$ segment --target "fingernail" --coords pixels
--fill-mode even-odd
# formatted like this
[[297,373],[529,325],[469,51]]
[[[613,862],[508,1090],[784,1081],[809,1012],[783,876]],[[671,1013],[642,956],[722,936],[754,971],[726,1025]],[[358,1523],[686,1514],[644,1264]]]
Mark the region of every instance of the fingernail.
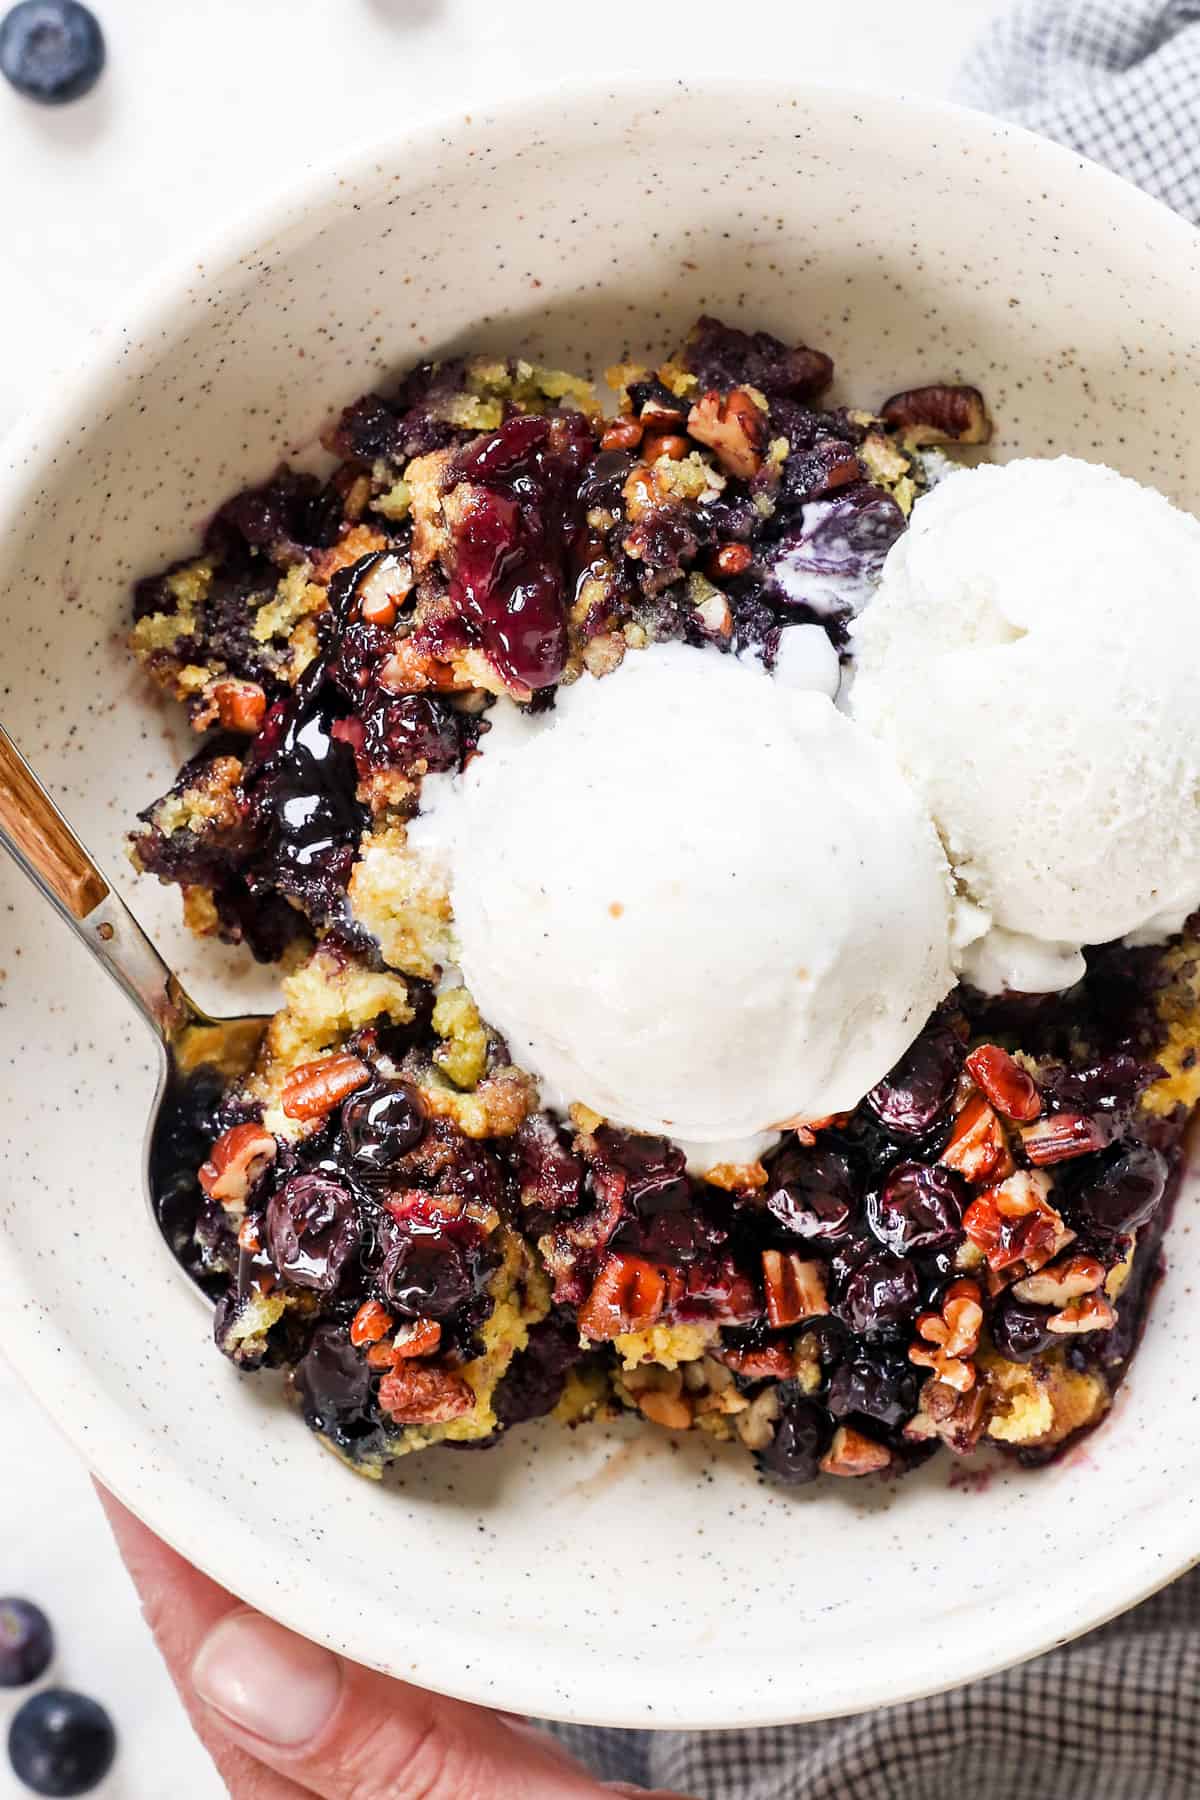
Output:
[[332,1716],[341,1692],[341,1663],[332,1653],[301,1638],[259,1614],[245,1609],[228,1615],[213,1628],[198,1650],[192,1665],[192,1683],[198,1697],[236,1727],[274,1745],[293,1747],[316,1737]]

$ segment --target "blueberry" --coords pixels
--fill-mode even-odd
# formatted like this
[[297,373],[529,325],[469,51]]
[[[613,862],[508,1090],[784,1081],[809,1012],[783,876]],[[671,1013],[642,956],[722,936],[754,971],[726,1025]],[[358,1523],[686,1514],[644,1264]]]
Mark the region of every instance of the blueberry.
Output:
[[780,1414],[771,1443],[756,1455],[755,1460],[761,1472],[786,1485],[802,1485],[815,1480],[819,1472],[819,1462],[831,1438],[831,1426],[828,1416],[820,1407],[803,1397],[796,1383],[787,1382],[779,1386]]
[[847,1273],[835,1311],[856,1334],[870,1334],[906,1323],[911,1319],[919,1304],[919,1284],[916,1270],[909,1260],[884,1252],[870,1253]]
[[1055,1335],[1046,1328],[1054,1309],[1022,1302],[1009,1295],[1002,1299],[992,1316],[991,1329],[994,1342],[1001,1355],[1015,1362],[1027,1362],[1056,1343]]
[[362,1237],[353,1200],[345,1188],[322,1174],[295,1175],[272,1196],[266,1212],[266,1239],[271,1258],[280,1275],[291,1285],[318,1292],[331,1292],[337,1287],[345,1264],[358,1248]]
[[1134,1145],[1108,1158],[1098,1169],[1093,1165],[1079,1175],[1073,1194],[1073,1211],[1093,1232],[1106,1237],[1124,1235],[1145,1224],[1161,1202],[1167,1184],[1168,1166],[1163,1154],[1151,1148]]
[[791,1233],[806,1239],[830,1242],[841,1240],[851,1230],[854,1213],[854,1187],[849,1164],[839,1152],[825,1148],[806,1149],[798,1145],[788,1145],[772,1164],[765,1205],[775,1220]]
[[895,1166],[881,1190],[868,1196],[867,1213],[872,1231],[887,1248],[899,1254],[944,1247],[960,1232],[966,1186],[955,1172],[938,1165],[905,1162]]
[[9,1755],[15,1773],[25,1785],[40,1796],[79,1796],[93,1789],[107,1773],[113,1761],[116,1746],[115,1733],[108,1714],[96,1701],[66,1689],[45,1689],[26,1700],[12,1720],[8,1740]]
[[866,1104],[889,1135],[902,1138],[921,1137],[938,1122],[950,1100],[964,1056],[964,1048],[955,1031],[942,1019],[927,1027],[891,1071],[866,1097]]
[[48,1667],[54,1652],[53,1632],[47,1617],[35,1604],[17,1597],[0,1597],[0,1687],[19,1687],[38,1679]]
[[22,0],[0,23],[0,70],[13,87],[30,99],[46,104],[61,104],[80,97],[93,87],[105,63],[105,45],[99,24],[90,10],[76,0]]
[[293,1381],[306,1424],[348,1452],[378,1430],[378,1416],[372,1412],[372,1374],[364,1358],[350,1343],[344,1330],[328,1323],[317,1327],[305,1356],[295,1370]]
[[353,1163],[370,1170],[385,1168],[418,1143],[425,1130],[426,1112],[418,1091],[408,1083],[397,1081],[384,1084],[354,1096],[344,1104],[341,1116],[342,1132]]
[[900,1360],[862,1356],[852,1362],[843,1364],[835,1371],[830,1384],[827,1405],[833,1417],[839,1419],[857,1415],[876,1422],[891,1430],[897,1428],[915,1413],[917,1405],[918,1378],[914,1368]]

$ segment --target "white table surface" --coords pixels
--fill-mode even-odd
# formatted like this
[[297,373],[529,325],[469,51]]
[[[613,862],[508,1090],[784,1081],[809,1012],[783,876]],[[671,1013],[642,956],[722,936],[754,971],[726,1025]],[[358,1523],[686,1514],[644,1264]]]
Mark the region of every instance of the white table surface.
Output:
[[[132,283],[304,169],[384,129],[586,74],[760,73],[936,95],[945,93],[962,52],[997,0],[924,0],[915,8],[874,0],[833,7],[807,0],[762,0],[740,14],[723,0],[690,0],[686,8],[648,6],[641,0],[267,0],[92,0],[108,36],[109,66],[93,95],[60,111],[41,109],[0,90],[0,235],[5,247],[0,309],[6,354],[0,360],[0,429],[45,391],[48,377],[74,361],[87,337],[110,320]],[[61,1649],[52,1676],[94,1694],[110,1707],[122,1740],[101,1800],[218,1800],[225,1788],[189,1730],[150,1640],[81,1465],[0,1362],[0,1591],[29,1595],[53,1616]],[[0,1752],[0,1800],[27,1795]],[[0,1693],[0,1734],[21,1697]]]

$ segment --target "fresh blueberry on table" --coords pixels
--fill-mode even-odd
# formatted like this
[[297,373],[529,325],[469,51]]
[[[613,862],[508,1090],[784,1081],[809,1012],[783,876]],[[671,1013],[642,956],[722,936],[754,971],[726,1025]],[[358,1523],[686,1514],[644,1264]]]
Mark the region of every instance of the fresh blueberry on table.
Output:
[[53,1656],[54,1642],[51,1626],[45,1614],[33,1603],[17,1597],[0,1597],[0,1687],[7,1688],[23,1686],[36,1680],[45,1672]]
[[92,89],[105,63],[105,45],[100,26],[92,12],[77,0],[23,0],[0,21],[0,72],[22,95],[44,104],[62,104],[80,97]]
[[37,1795],[56,1797],[80,1796],[92,1790],[110,1769],[115,1753],[115,1732],[107,1712],[96,1701],[74,1692],[61,1689],[47,1689],[28,1698],[11,1721],[8,1743],[9,1755],[16,1776]]

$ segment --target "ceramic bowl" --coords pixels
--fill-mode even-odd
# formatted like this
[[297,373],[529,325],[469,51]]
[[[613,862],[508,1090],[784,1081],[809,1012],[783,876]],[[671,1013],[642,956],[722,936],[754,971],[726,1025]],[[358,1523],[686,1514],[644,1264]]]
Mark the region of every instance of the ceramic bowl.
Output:
[[[173,773],[186,736],[124,651],[131,578],[186,552],[217,501],[288,454],[309,455],[329,414],[393,370],[452,346],[509,349],[597,369],[626,352],[664,353],[701,310],[828,348],[838,360],[839,397],[868,404],[926,379],[970,380],[985,388],[998,424],[996,455],[1072,453],[1105,461],[1200,505],[1194,325],[1200,238],[1115,177],[1020,131],[950,108],[816,89],[706,85],[570,90],[388,141],[312,179],[139,298],[84,369],[10,445],[0,488],[3,718],[205,1004],[234,1011],[265,983],[238,955],[187,941],[176,894],[130,876],[121,834]],[[143,1209],[141,1158],[154,1055],[140,1023],[13,870],[0,867],[0,1142],[0,1344],[101,1477],[180,1550],[249,1602],[356,1658],[436,1688],[509,1710],[626,1726],[753,1726],[887,1703],[977,1676],[1085,1630],[1186,1568],[1200,1549],[1200,1317],[1191,1295],[1195,1197],[1186,1196],[1169,1240],[1171,1262],[1134,1375],[1104,1428],[1055,1468],[966,1479],[947,1456],[897,1486],[828,1482],[794,1493],[761,1484],[745,1456],[636,1429],[522,1430],[489,1456],[436,1453],[411,1459],[383,1486],[358,1480],[319,1448],[264,1378],[241,1378],[212,1348],[207,1310],[177,1279]]]

